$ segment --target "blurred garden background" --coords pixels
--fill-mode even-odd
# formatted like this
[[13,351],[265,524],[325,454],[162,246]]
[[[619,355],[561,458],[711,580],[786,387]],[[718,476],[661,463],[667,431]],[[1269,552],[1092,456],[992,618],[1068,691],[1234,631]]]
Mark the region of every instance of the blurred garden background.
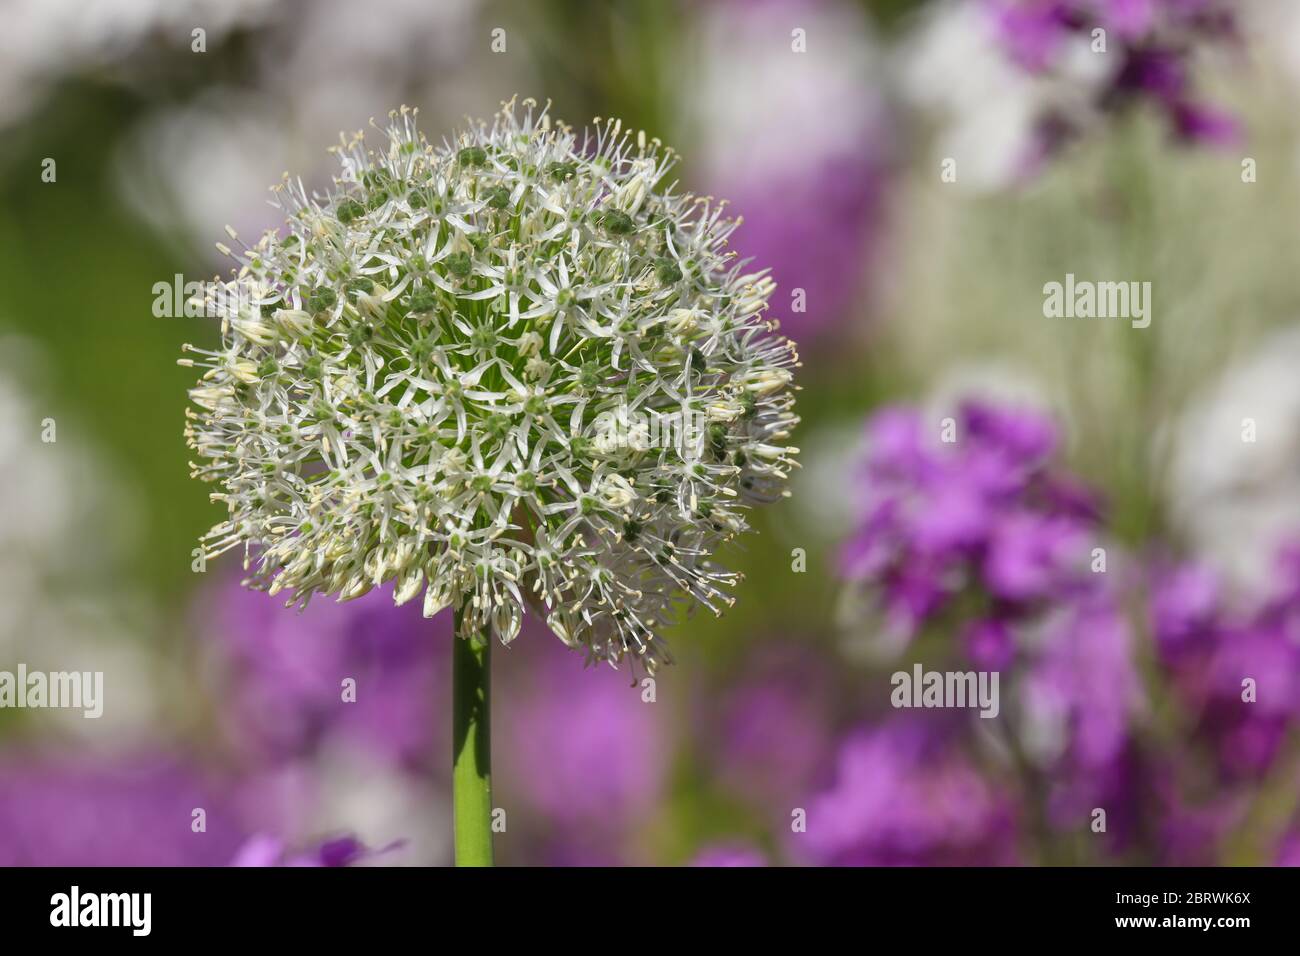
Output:
[[[405,103],[434,142],[516,94],[537,98],[574,126],[611,115],[675,147],[683,187],[728,199],[743,222],[732,244],[779,283],[772,314],[800,347],[800,470],[790,499],[753,517],[760,532],[721,559],[746,577],[725,617],[691,616],[666,635],[677,659],[647,694],[625,671],[586,668],[536,621],[494,659],[495,804],[505,811],[498,861],[523,865],[1300,863],[1300,109],[1300,7],[1288,0],[657,0],[494,2],[490,0],[0,0],[0,667],[104,672],[104,715],[0,707],[0,864],[216,864],[353,859],[386,864],[450,863],[450,623],[376,593],[346,605],[318,599],[301,615],[242,587],[237,555],[196,566],[198,539],[222,514],[190,475],[182,428],[193,371],[176,365],[183,343],[215,344],[213,319],[155,316],[156,286],[226,274],[225,225],[248,237],[278,225],[266,191],[288,170],[323,188],[336,166],[326,147]],[[892,708],[890,674],[913,667],[999,670],[1001,714]],[[1044,284],[1078,279],[1150,283],[1150,323],[1045,316]],[[356,680],[356,703],[339,699],[343,679]]]

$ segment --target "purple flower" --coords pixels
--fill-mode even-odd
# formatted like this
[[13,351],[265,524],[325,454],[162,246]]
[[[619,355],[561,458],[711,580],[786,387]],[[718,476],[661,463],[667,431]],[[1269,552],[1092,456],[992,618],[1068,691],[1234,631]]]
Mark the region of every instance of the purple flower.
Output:
[[370,850],[353,836],[347,835],[327,840],[302,852],[291,852],[283,840],[266,833],[259,833],[250,838],[239,850],[231,864],[236,867],[341,867],[353,865],[378,856],[393,847],[378,851]]
[[1275,858],[1275,865],[1289,867],[1300,867],[1300,829],[1294,829],[1285,836],[1281,842]]
[[[314,752],[326,739],[347,741],[409,766],[436,766],[450,748],[446,678],[449,665],[450,623],[446,615],[429,622],[410,606],[395,607],[387,587],[345,604],[318,599],[301,612],[283,606],[283,601],[244,587],[231,575],[200,600],[196,615],[214,694],[226,702],[218,714],[235,749],[252,759],[275,762]],[[355,681],[355,699],[345,699],[344,681]]]
[[960,594],[979,594],[997,618],[1016,619],[1038,612],[1044,604],[1096,589],[1086,564],[1097,537],[1097,507],[1076,482],[1050,465],[1058,437],[1049,419],[1034,412],[971,401],[961,407],[955,421],[954,442],[942,442],[938,427],[930,428],[919,410],[886,408],[867,422],[867,457],[859,476],[856,496],[861,515],[857,530],[841,554],[843,576],[874,593],[891,630],[906,637],[950,608]]
[[140,755],[108,760],[88,755],[53,757],[8,752],[0,761],[0,866],[220,866],[230,862],[246,836],[230,807],[225,785],[186,764],[161,755]]
[[864,293],[869,261],[874,254],[883,215],[885,175],[866,143],[852,154],[814,158],[807,168],[786,172],[774,170],[759,183],[741,183],[731,189],[735,209],[743,211],[744,221],[731,238],[731,246],[741,258],[772,264],[771,273],[780,293],[789,297],[795,289],[805,290],[801,309],[783,307],[779,312],[782,333],[804,346],[814,346],[855,307]]
[[709,846],[701,850],[689,864],[693,867],[718,868],[741,868],[764,867],[768,865],[765,855],[756,848],[741,844],[729,843]]
[[[1106,30],[1108,46],[1105,54],[1118,63],[1093,94],[1096,109],[1118,109],[1137,102],[1150,102],[1164,113],[1175,135],[1183,141],[1231,146],[1241,138],[1236,121],[1196,100],[1190,71],[1196,46],[1234,40],[1236,33],[1228,0],[985,0],[997,34],[1011,59],[1034,73],[1051,73],[1065,63],[1070,45],[1094,43],[1094,29]],[[1046,134],[1041,147],[1048,151],[1060,147],[1077,129],[1066,114],[1052,112],[1041,119]]]
[[1175,129],[1179,137],[1190,142],[1197,142],[1215,146],[1231,146],[1241,142],[1242,136],[1240,124],[1235,118],[1213,107],[1190,103],[1176,103],[1173,108],[1171,114]]
[[1055,451],[1058,440],[1057,431],[1051,421],[1042,415],[1020,409],[973,401],[967,403],[962,410],[966,428],[977,441],[977,447],[988,451],[1010,467],[1035,467]]
[[1149,49],[1130,52],[1116,80],[1116,87],[1138,94],[1149,94],[1157,98],[1171,102],[1180,102],[1187,91],[1189,83],[1186,64],[1183,59],[1172,51],[1157,49]]
[[[1123,38],[1138,38],[1148,32],[1154,25],[1159,7],[1170,5],[1159,0],[1102,0],[1101,8],[1102,14],[1101,19]],[[1179,0],[1183,6],[1188,6],[1186,0]],[[1193,4],[1200,0],[1192,0]]]
[[1188,564],[1157,574],[1157,583],[1152,589],[1150,600],[1152,631],[1160,654],[1167,663],[1176,663],[1198,649],[1202,650],[1213,643],[1218,622],[1221,589],[1217,575],[1205,566]]
[[766,808],[787,807],[795,796],[802,794],[829,757],[834,683],[825,663],[808,645],[781,644],[764,648],[752,655],[744,671],[720,691],[708,690],[707,711],[701,715],[702,724],[713,729],[708,763],[726,788],[749,802]]
[[1240,815],[1239,809],[1224,801],[1218,801],[1202,806],[1190,806],[1176,799],[1161,808],[1157,833],[1157,848],[1158,860],[1161,865],[1186,866],[1203,866],[1214,865],[1218,858],[1220,844],[1231,828],[1239,822]]
[[[1209,661],[1208,699],[1202,712],[1202,727],[1219,740],[1219,749],[1224,768],[1231,775],[1262,775],[1271,768],[1300,707],[1300,648],[1289,637],[1270,626],[1262,625],[1234,634],[1230,631]],[[1253,692],[1246,689],[1247,681],[1255,683]]]
[[[1144,703],[1132,633],[1114,576],[1093,568],[1093,550],[1104,538],[1096,496],[1052,462],[1058,438],[1050,420],[1036,413],[993,404],[967,403],[956,416],[949,444],[941,441],[937,425],[928,443],[922,414],[892,409],[878,414],[868,425],[868,453],[858,492],[864,519],[845,553],[844,573],[874,600],[890,625],[906,636],[924,627],[946,628],[958,658],[1003,674],[1002,688],[1015,693],[1006,707],[1021,749],[1047,783],[1048,821],[1064,829],[1076,828],[1102,799],[1130,795],[1137,785],[1132,760],[1134,731]],[[1116,822],[1127,833],[1131,818]]]
[[797,858],[821,865],[1002,865],[1016,862],[1013,807],[1009,799],[968,761],[945,728],[923,720],[897,720],[880,727],[860,730],[847,737],[840,748],[835,782],[807,802],[806,832],[790,836],[791,854]]
[[1077,576],[1078,556],[1088,552],[1089,530],[1069,516],[1047,515],[1025,510],[1007,514],[996,526],[990,535],[981,570],[982,577],[995,597],[1015,602],[1026,602],[1050,597],[1069,588],[1071,577]]
[[1061,608],[1051,616],[1021,678],[1025,722],[1040,739],[1040,751],[1064,757],[1089,773],[1115,762],[1120,757],[1128,739],[1130,723],[1141,701],[1141,686],[1136,667],[1130,625],[1119,607],[1107,599],[1091,599]]
[[988,618],[975,621],[965,628],[963,634],[964,651],[967,657],[981,669],[999,672],[1012,664],[1015,657],[1015,639],[1006,621],[996,618]]
[[[589,668],[535,623],[528,622],[514,643],[494,654],[494,680],[502,688],[493,695],[502,704],[493,712],[496,723],[494,765],[500,798],[518,802],[545,821],[542,829],[578,836],[616,836],[634,825],[640,827],[656,807],[665,782],[669,753],[666,722],[672,709],[661,702],[646,702],[643,687],[632,684],[629,672],[601,664]],[[656,697],[666,692],[662,681],[655,691]]]
[[1296,587],[1294,550],[1285,548],[1276,564],[1279,584],[1272,599],[1252,610],[1233,610],[1222,601],[1216,576],[1202,567],[1186,566],[1158,573],[1152,591],[1150,617],[1158,654],[1198,735],[1214,751],[1221,774],[1230,779],[1257,778],[1270,771],[1288,733],[1300,715],[1300,588]]
[[[738,257],[769,265],[783,304],[772,313],[781,320],[781,331],[803,346],[843,344],[845,320],[861,310],[872,289],[868,280],[884,232],[891,167],[891,122],[878,91],[879,62],[863,15],[845,2],[778,0],[765,3],[721,3],[709,5],[698,26],[703,52],[690,101],[700,133],[700,192],[726,194],[744,221],[729,240]],[[790,30],[795,24],[820,39],[817,55],[790,56]]]
[[1109,807],[1109,833],[1112,845],[1123,846],[1135,825],[1136,790],[1140,785],[1134,751],[1135,725],[1144,705],[1144,692],[1137,668],[1132,630],[1118,603],[1104,592],[1060,607],[1049,616],[1018,670],[1019,702],[1019,735],[1025,749],[1049,784],[1047,811],[1049,822],[1063,830],[1077,829],[1095,806]]
[[1232,841],[1233,833],[1249,818],[1253,793],[1244,788],[1226,788],[1214,781],[1205,780],[1193,763],[1193,747],[1181,743],[1171,748],[1162,747],[1145,769],[1148,823],[1153,861],[1160,865],[1187,866],[1207,866],[1221,862],[1221,850]]
[[1041,73],[1052,66],[1070,28],[1068,3],[1053,0],[1049,2],[1028,3],[998,2],[991,4],[998,32],[1012,58],[1027,69]]

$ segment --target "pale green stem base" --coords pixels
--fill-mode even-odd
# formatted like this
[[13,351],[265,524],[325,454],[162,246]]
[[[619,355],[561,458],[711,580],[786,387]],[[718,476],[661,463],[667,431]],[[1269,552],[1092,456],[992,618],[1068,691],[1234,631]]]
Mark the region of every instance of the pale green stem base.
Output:
[[493,866],[490,742],[490,636],[482,635],[468,640],[453,636],[452,682],[453,686],[453,793],[455,862],[457,866]]

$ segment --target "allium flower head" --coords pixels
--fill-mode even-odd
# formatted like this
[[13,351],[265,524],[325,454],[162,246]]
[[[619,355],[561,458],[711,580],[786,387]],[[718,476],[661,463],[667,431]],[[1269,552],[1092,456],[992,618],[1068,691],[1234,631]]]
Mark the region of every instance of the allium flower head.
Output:
[[[490,630],[504,642],[515,637],[527,602],[561,639],[596,659],[619,660],[628,653],[651,669],[666,656],[656,632],[682,600],[720,611],[736,578],[711,560],[719,544],[746,528],[745,507],[781,497],[797,449],[785,445],[793,425],[792,346],[763,315],[774,284],[726,250],[735,225],[718,201],[674,193],[667,181],[673,154],[611,119],[582,134],[550,120],[545,109],[510,101],[490,125],[481,123],[436,146],[425,141],[407,108],[392,114],[384,148],[368,150],[361,132],[336,149],[343,169],[328,194],[309,194],[300,181],[286,179],[274,192],[289,224],[233,256],[241,266],[226,295],[220,349],[191,349],[204,372],[186,436],[199,458],[194,474],[217,483],[230,515],[204,537],[208,558],[240,545],[256,569],[249,583],[304,603],[317,591],[352,599],[391,579],[399,605],[423,592],[426,617],[449,605],[460,608],[461,636]],[[252,296],[229,295],[236,282]]]

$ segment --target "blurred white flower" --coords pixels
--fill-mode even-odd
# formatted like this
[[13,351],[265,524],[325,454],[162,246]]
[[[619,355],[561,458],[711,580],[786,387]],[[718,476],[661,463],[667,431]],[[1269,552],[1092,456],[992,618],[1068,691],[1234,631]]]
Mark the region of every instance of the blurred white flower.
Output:
[[267,832],[274,832],[288,845],[308,845],[345,834],[355,836],[365,847],[388,850],[366,861],[367,866],[420,866],[447,865],[451,860],[452,809],[445,793],[414,772],[406,772],[382,758],[350,745],[334,742],[309,759],[288,763],[245,780],[238,797],[246,816]]
[[1029,410],[1051,415],[1060,420],[1063,416],[1063,411],[1040,376],[1029,370],[1025,363],[1010,359],[985,358],[954,362],[940,371],[926,398],[925,407],[931,419],[936,423],[953,414],[962,402],[976,400],[997,405]]
[[[191,242],[217,234],[228,223],[242,234],[257,235],[279,222],[275,210],[267,203],[266,185],[293,164],[293,138],[261,98],[221,88],[206,93],[191,104],[151,114],[140,123],[117,158],[116,171],[119,189],[130,207],[160,234]],[[230,196],[262,196],[262,200],[231,209]]]
[[[880,63],[865,21],[858,11],[848,4],[783,2],[763,4],[722,3],[710,5],[704,12],[703,43],[705,53],[699,59],[699,74],[684,105],[701,134],[699,159],[705,181],[726,183],[729,194],[785,173],[804,174],[828,157],[858,154],[879,120],[882,104],[875,79]],[[794,53],[792,30],[804,30],[808,52]]]
[[1253,50],[1262,50],[1281,68],[1296,87],[1300,89],[1300,6],[1292,0],[1256,0],[1256,2],[1243,5],[1241,29]]
[[[44,360],[34,343],[14,338],[0,340],[0,494],[0,667],[11,670],[21,662],[34,671],[103,671],[105,705],[100,719],[85,719],[79,709],[42,710],[32,720],[38,733],[52,727],[108,743],[127,729],[142,727],[157,716],[155,668],[138,637],[151,626],[151,613],[140,597],[121,587],[118,570],[133,541],[133,504],[106,464],[78,435],[71,421],[56,415],[37,398],[29,382]],[[53,419],[53,442],[42,441],[47,419]]]
[[822,542],[837,542],[844,534],[844,516],[853,512],[852,476],[861,456],[863,443],[861,422],[856,420],[824,425],[805,434],[802,439],[806,465],[797,472],[792,481],[792,510],[800,518],[800,525]]
[[367,846],[384,847],[401,842],[389,857],[376,858],[375,864],[446,865],[451,857],[451,807],[446,795],[417,775],[402,772],[388,763],[355,749],[336,748],[320,755],[315,766],[315,776],[318,786],[314,807],[306,822],[317,834],[353,831]]
[[278,0],[7,0],[0,12],[0,128],[15,121],[39,106],[48,90],[62,78],[119,64],[154,41],[181,51],[191,47],[193,29],[203,28],[209,49],[232,30],[262,22]]
[[1228,367],[1217,381],[1192,402],[1172,427],[1168,479],[1172,517],[1200,557],[1216,567],[1246,593],[1257,593],[1271,581],[1269,570],[1279,542],[1300,537],[1300,375],[1300,327],[1292,327],[1268,337],[1257,350]]
[[[253,71],[240,86],[209,86],[189,103],[163,108],[146,117],[125,140],[116,157],[115,176],[120,190],[133,211],[162,234],[210,251],[209,239],[229,224],[242,234],[255,235],[280,224],[266,188],[288,169],[300,170],[309,188],[327,186],[333,170],[319,147],[366,118],[384,115],[395,101],[419,105],[423,115],[448,125],[461,119],[466,108],[489,112],[513,90],[531,85],[520,70],[525,57],[483,56],[488,34],[475,32],[482,0],[370,0],[364,17],[357,17],[351,0],[282,3],[264,27],[251,35]],[[244,205],[231,207],[231,197],[245,197]]]
[[[1270,125],[1279,122],[1294,122],[1293,100],[1300,91],[1300,5],[1293,0],[1257,0],[1241,10],[1241,31],[1247,47],[1252,53],[1252,63],[1255,68],[1251,92],[1252,99],[1263,99],[1262,91],[1274,77],[1268,76],[1260,77],[1261,73],[1276,72],[1283,84],[1289,84],[1289,96],[1276,94],[1269,98],[1278,115],[1267,118]],[[1300,170],[1300,150],[1292,150],[1293,169]]]
[[970,0],[954,0],[929,7],[898,50],[903,98],[930,115],[937,126],[933,167],[938,178],[941,159],[956,159],[958,184],[976,190],[998,189],[1013,183],[1036,157],[1038,121],[1050,110],[1083,126],[1092,110],[1092,101],[1117,67],[1117,61],[1092,54],[1085,38],[1067,37],[1056,68],[1051,74],[1035,75],[1017,65],[1000,43],[987,6]]
[[[873,285],[865,280],[883,212],[891,145],[881,81],[882,59],[863,13],[848,3],[780,0],[761,4],[722,2],[703,7],[701,49],[682,91],[681,106],[699,147],[695,179],[704,191],[727,195],[745,215],[733,242],[738,254],[771,266],[773,278],[790,308],[778,311],[785,333],[801,342],[809,341],[861,308]],[[797,307],[791,297],[798,288],[805,300]]]

